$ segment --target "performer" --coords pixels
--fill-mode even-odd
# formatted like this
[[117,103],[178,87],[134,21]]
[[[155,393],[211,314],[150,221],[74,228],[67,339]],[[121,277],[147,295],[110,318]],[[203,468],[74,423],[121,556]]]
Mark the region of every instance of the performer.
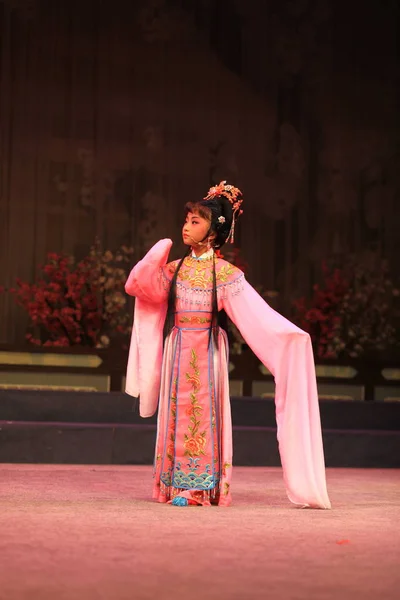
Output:
[[279,448],[288,498],[300,507],[331,508],[327,492],[315,370],[310,336],[272,309],[245,279],[244,272],[217,256],[215,251],[228,241],[233,241],[236,222],[242,211],[243,198],[240,190],[223,181],[211,188],[203,200],[185,204],[186,219],[182,229],[183,240],[188,249],[183,259],[167,263],[172,241],[167,239],[160,240],[132,270],[126,283],[126,293],[136,297],[133,329],[127,370],[126,393],[140,398],[140,415],[149,418],[159,409],[154,468],[154,499],[180,506],[194,504],[228,506],[231,502],[232,450],[232,431],[228,379],[228,344],[226,334],[218,324],[218,314],[223,308],[238,328],[246,342],[275,378],[276,390],[275,398]]

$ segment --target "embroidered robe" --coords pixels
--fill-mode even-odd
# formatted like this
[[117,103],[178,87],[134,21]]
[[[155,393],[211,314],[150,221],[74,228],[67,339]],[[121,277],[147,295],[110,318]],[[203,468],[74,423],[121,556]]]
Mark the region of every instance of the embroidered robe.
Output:
[[[134,321],[127,372],[126,392],[140,398],[140,414],[144,417],[153,415],[158,408],[158,420],[153,495],[160,503],[169,501],[178,494],[201,504],[217,503],[226,506],[231,503],[232,435],[228,380],[228,346],[225,332],[219,330],[218,345],[209,339],[212,293],[212,259],[187,257],[178,273],[175,324],[163,347],[162,333],[166,313],[168,290],[178,261],[166,264],[172,241],[160,240],[132,270],[126,284],[126,292],[136,297]],[[248,345],[274,376],[276,387],[275,401],[279,448],[288,498],[295,504],[304,507],[331,508],[327,492],[315,370],[310,336],[273,310],[246,281],[243,272],[218,257],[216,265],[218,307],[225,310],[237,327]]]

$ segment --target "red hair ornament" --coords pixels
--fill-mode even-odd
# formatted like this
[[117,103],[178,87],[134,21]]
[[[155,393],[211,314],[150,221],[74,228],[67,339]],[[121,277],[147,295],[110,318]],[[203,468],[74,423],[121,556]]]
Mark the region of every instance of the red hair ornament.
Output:
[[237,219],[244,211],[240,208],[243,201],[241,190],[233,186],[226,183],[225,179],[217,185],[210,188],[204,200],[210,200],[220,196],[226,197],[232,205],[233,215],[232,225],[228,237],[226,241],[229,242],[234,243],[234,237],[235,223]]

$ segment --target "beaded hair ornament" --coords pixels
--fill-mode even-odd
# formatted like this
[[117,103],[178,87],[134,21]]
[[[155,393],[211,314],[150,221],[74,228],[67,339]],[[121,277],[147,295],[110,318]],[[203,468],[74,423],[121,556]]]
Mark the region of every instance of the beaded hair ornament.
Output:
[[[210,188],[207,195],[203,200],[210,200],[220,196],[226,197],[232,205],[233,215],[232,223],[230,231],[226,241],[229,242],[234,243],[234,237],[235,223],[237,219],[244,211],[240,208],[243,201],[240,189],[226,183],[225,179],[217,185]],[[225,223],[225,218],[222,216],[217,220],[221,223]]]

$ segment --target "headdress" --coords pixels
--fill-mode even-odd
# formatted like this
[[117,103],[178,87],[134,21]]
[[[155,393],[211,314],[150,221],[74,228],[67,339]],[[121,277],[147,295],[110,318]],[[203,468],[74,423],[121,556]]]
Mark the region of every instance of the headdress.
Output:
[[237,188],[226,183],[225,179],[217,185],[210,188],[204,200],[210,200],[222,196],[226,197],[232,205],[233,216],[231,228],[228,237],[226,241],[233,243],[234,241],[234,235],[235,223],[237,219],[244,211],[240,208],[243,201],[242,192]]

